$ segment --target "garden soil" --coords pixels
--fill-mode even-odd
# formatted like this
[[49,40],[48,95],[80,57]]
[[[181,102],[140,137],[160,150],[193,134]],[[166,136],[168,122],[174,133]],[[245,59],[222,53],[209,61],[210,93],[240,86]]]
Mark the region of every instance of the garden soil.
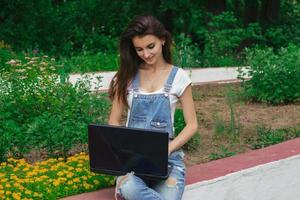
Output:
[[[195,103],[199,128],[198,134],[200,134],[201,140],[200,144],[196,150],[192,152],[186,152],[185,161],[187,166],[207,162],[214,158],[229,154],[236,154],[249,151],[252,149],[249,141],[253,140],[257,135],[257,127],[262,127],[274,129],[280,129],[300,126],[300,102],[288,105],[283,105],[273,106],[265,104],[244,101],[240,94],[241,88],[239,83],[233,84],[213,84],[197,86],[193,86],[193,96]],[[238,138],[235,140],[227,133],[231,122],[233,121],[231,116],[234,116],[234,122]],[[230,107],[232,107],[233,112],[230,111]],[[215,127],[221,127],[219,129]]]

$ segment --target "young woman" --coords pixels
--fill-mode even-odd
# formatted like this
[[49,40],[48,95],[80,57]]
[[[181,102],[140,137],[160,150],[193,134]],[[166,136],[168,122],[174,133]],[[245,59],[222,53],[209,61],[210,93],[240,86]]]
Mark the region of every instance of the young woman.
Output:
[[[110,85],[109,94],[113,102],[108,124],[113,125],[122,125],[120,123],[123,110],[127,107],[128,111],[126,126],[130,127],[160,130],[165,130],[169,135],[170,140],[169,145],[169,163],[173,165],[173,169],[170,174],[167,180],[161,181],[154,181],[144,180],[136,176],[132,173],[117,178],[116,192],[115,195],[116,199],[168,199],[172,200],[181,199],[185,185],[185,166],[183,161],[184,153],[180,148],[193,136],[197,129],[197,120],[192,95],[191,82],[185,71],[172,65],[171,52],[172,39],[170,34],[160,22],[155,17],[147,15],[135,17],[122,34],[120,40],[120,67],[114,78]],[[186,125],[176,138],[174,135],[174,115],[176,104],[179,99],[183,110]]]

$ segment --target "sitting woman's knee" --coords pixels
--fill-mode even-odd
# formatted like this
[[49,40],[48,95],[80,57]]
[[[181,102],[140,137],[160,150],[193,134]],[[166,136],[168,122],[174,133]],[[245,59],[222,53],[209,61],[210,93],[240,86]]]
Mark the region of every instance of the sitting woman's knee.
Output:
[[117,197],[118,195],[120,196],[127,199],[130,199],[131,196],[137,192],[137,177],[132,173],[128,173],[127,175],[121,176],[117,178],[116,193]]

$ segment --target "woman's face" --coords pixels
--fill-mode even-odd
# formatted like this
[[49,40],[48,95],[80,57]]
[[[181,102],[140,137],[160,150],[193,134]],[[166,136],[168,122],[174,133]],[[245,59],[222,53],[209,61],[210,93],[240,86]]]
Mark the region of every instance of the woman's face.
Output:
[[151,65],[157,63],[157,61],[163,58],[162,55],[162,45],[163,45],[165,41],[153,35],[146,35],[144,36],[136,36],[132,38],[132,41],[138,56],[143,60],[146,62],[144,63]]

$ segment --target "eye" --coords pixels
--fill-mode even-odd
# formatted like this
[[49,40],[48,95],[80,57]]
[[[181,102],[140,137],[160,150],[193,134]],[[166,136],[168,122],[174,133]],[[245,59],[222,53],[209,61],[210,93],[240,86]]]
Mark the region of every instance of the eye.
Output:
[[152,49],[156,46],[154,44],[150,44],[148,47],[150,49]]
[[143,50],[140,48],[136,48],[137,53],[138,52],[141,52]]

